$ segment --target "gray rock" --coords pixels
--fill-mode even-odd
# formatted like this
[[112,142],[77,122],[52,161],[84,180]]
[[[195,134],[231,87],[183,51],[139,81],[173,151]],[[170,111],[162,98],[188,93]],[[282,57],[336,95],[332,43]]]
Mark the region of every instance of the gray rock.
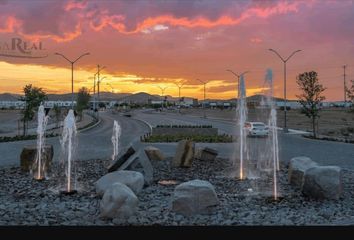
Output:
[[144,183],[144,176],[139,172],[134,171],[120,170],[121,171],[117,171],[110,173],[107,174],[102,177],[95,183],[96,191],[99,196],[103,196],[106,190],[112,185],[119,182],[120,183],[127,185],[135,194],[137,194],[142,190]]
[[132,147],[133,146],[129,146],[125,151],[121,151],[125,153],[123,154],[118,157],[113,162],[109,167],[108,165],[108,172],[112,172],[115,171],[131,157],[136,151],[137,150]]
[[218,155],[218,151],[208,147],[205,147],[201,152],[201,154],[200,159],[203,160],[207,161],[211,161],[215,160],[216,156]]
[[152,146],[147,146],[144,150],[146,154],[151,161],[156,160],[156,161],[160,161],[164,160],[164,156],[160,150],[160,149],[157,148]]
[[137,171],[142,173],[144,177],[144,185],[148,185],[152,184],[153,180],[153,168],[150,161],[145,153],[146,152],[141,149],[138,151],[127,160],[119,169],[120,170],[132,170]]
[[189,140],[182,140],[178,142],[178,143],[175,155],[172,162],[172,166],[177,167],[190,167],[192,166],[192,162],[194,158],[194,154],[195,146],[194,142]]
[[336,166],[319,166],[308,169],[305,173],[302,187],[302,193],[310,197],[317,199],[338,199],[341,195],[343,190],[342,181],[342,177],[341,168]]
[[[36,160],[37,150],[37,146],[35,145],[28,145],[30,146],[25,146],[22,151],[20,157],[20,162],[21,170],[24,172],[28,172],[31,170],[35,170],[36,172],[36,166],[34,166],[35,160]],[[53,147],[52,145],[48,144],[47,144],[43,147],[42,160],[42,161],[44,165],[44,171],[46,172],[50,171],[54,152]]]
[[310,158],[303,156],[298,156],[300,157],[295,157],[290,160],[288,175],[288,180],[290,184],[295,186],[297,187],[301,187],[303,183],[303,178],[307,169],[318,166],[318,164],[310,159]]
[[196,179],[198,180],[194,180],[182,183],[175,188],[173,197],[172,206],[172,210],[183,215],[188,216],[193,214],[204,213],[209,213],[213,210],[212,207],[218,205],[219,203],[215,190],[212,184],[206,181],[200,180]]

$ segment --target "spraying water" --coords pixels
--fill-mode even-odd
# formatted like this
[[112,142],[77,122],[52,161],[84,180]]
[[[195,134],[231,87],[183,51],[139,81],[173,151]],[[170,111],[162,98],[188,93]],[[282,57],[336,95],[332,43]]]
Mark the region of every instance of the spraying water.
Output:
[[45,178],[45,170],[46,168],[45,163],[42,162],[42,158],[44,153],[45,139],[45,132],[48,120],[48,116],[45,115],[44,105],[41,105],[38,110],[38,116],[37,137],[37,151],[35,161],[33,166],[32,169],[36,169],[37,172],[34,174],[34,178],[38,180],[41,180]]
[[118,155],[119,147],[119,141],[121,133],[121,128],[117,121],[115,120],[114,119],[113,130],[113,131],[111,139],[113,145],[113,149],[112,160],[113,162]]
[[[64,120],[64,125],[62,135],[61,143],[62,151],[64,154],[64,159],[63,159],[65,168],[66,180],[67,178],[66,184],[67,182],[66,192],[69,193],[75,191],[72,187],[73,179],[74,179],[72,175],[75,166],[74,165],[73,158],[76,141],[76,134],[77,132],[75,122],[75,118],[73,110],[69,110],[68,114]],[[64,160],[66,157],[66,163]]]
[[243,160],[247,159],[247,144],[246,146],[247,137],[245,132],[244,127],[246,120],[247,115],[246,94],[245,84],[243,75],[241,75],[240,78],[240,83],[239,90],[240,92],[237,105],[237,125],[238,129],[237,129],[239,137],[238,145],[239,149],[239,159],[240,163],[239,178],[244,180],[245,176],[245,172],[244,167],[245,161]]
[[277,172],[280,168],[279,163],[279,149],[278,144],[277,123],[277,115],[273,98],[273,76],[272,71],[271,69],[267,69],[265,80],[268,85],[268,89],[269,89],[267,96],[267,104],[270,108],[270,112],[269,119],[268,123],[270,131],[271,151],[272,166],[273,172],[273,192],[274,200],[278,199],[277,173]]

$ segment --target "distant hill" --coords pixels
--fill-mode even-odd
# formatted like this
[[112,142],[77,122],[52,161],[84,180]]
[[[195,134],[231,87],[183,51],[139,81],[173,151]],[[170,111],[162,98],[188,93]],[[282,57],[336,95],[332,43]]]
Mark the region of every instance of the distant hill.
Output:
[[18,99],[22,96],[20,94],[4,93],[2,94],[0,94],[0,101],[15,101],[20,100]]
[[150,100],[156,100],[154,101],[161,100],[161,97],[157,95],[152,95],[144,92],[140,92],[138,93],[129,95],[122,97],[119,99],[117,100],[124,101],[134,103],[146,103]]
[[[128,102],[141,103],[146,103],[150,100],[162,100],[161,96],[157,95],[152,95],[144,92],[134,93],[136,94],[128,93],[120,93],[104,92],[100,92],[100,100],[105,101],[112,101],[116,100],[121,101],[123,100]],[[71,93],[66,93],[64,94],[48,94],[48,100],[53,101],[71,101]],[[0,96],[0,101],[17,101],[21,96],[20,94],[2,93]],[[206,99],[206,102],[233,102],[237,101],[237,98],[233,98],[224,100],[218,99]],[[258,94],[247,97],[247,101],[257,101],[255,102],[261,101],[262,97],[266,96],[259,94]],[[167,94],[167,99],[170,101],[177,101],[179,97],[173,97]],[[274,101],[283,101],[283,98],[274,97]],[[78,98],[77,97],[77,93],[74,93],[74,99]],[[287,100],[290,101],[297,101],[295,100]],[[201,99],[200,102],[204,102]]]

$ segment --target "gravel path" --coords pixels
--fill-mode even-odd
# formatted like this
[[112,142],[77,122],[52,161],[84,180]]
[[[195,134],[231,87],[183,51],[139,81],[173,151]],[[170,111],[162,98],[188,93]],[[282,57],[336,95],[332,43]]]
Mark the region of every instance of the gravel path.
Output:
[[[78,193],[70,196],[59,195],[60,180],[57,173],[53,171],[51,179],[39,182],[31,178],[29,174],[22,174],[19,167],[8,167],[0,169],[0,225],[313,225],[354,224],[353,218],[354,214],[354,171],[343,170],[344,194],[340,200],[317,201],[306,198],[300,192],[287,184],[287,171],[283,166],[279,174],[280,190],[283,200],[279,202],[269,201],[269,192],[271,192],[271,179],[266,177],[259,179],[241,181],[230,178],[227,173],[231,166],[229,162],[224,159],[218,158],[212,163],[199,160],[194,160],[192,168],[169,168],[170,158],[161,162],[152,162],[155,169],[154,177],[155,183],[143,189],[138,196],[139,200],[138,213],[126,220],[115,219],[111,220],[98,218],[100,198],[96,196],[94,182],[106,173],[104,166],[108,162],[104,160],[96,160],[79,162],[78,181]],[[181,182],[199,178],[208,181],[214,185],[220,204],[212,215],[198,215],[187,217],[171,212],[171,201],[175,185],[160,185],[157,180],[174,180]],[[252,193],[247,189],[252,188]]]

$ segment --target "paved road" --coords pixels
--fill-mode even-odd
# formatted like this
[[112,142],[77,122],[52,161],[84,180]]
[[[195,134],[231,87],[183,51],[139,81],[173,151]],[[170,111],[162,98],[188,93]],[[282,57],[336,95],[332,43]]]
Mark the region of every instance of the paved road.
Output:
[[[122,128],[122,136],[120,140],[120,144],[122,148],[127,146],[136,138],[138,138],[149,131],[149,127],[145,124],[143,122],[116,114],[112,114],[109,112],[101,112],[101,123],[96,127],[78,133],[78,149],[76,155],[79,160],[87,160],[101,158],[110,158],[113,150],[112,145],[111,138],[113,126],[113,121],[117,119]],[[28,140],[26,141],[21,141],[4,143],[0,143],[0,166],[14,165],[19,165],[21,152],[24,146],[36,144],[36,140]],[[54,149],[54,160],[59,160],[61,149],[58,136],[54,138],[48,138],[46,143],[52,144]]]
[[[78,134],[78,140],[79,144],[77,158],[84,160],[103,158],[110,158],[112,151],[111,135],[112,135],[113,120],[117,119],[122,128],[122,134],[120,143],[123,148],[130,144],[133,140],[148,132],[149,130],[148,126],[141,121],[135,120],[135,118],[143,120],[152,125],[163,124],[211,124],[219,129],[221,133],[226,133],[236,135],[234,130],[235,123],[228,121],[202,118],[176,114],[164,113],[148,113],[141,111],[135,111],[132,118],[125,117],[118,114],[112,114],[109,112],[101,113],[102,123],[96,127]],[[295,134],[284,134],[279,131],[280,157],[281,161],[287,162],[293,157],[302,155],[311,157],[314,160],[323,165],[337,165],[346,168],[354,169],[354,144],[325,141],[307,139]],[[0,143],[0,166],[8,165],[19,164],[20,154],[24,145],[36,144],[35,140],[24,141],[4,143]],[[215,143],[208,145],[219,150],[220,156],[225,157],[231,157],[235,150],[235,143],[221,144]],[[255,155],[264,153],[264,139],[249,139],[251,146],[250,152]],[[176,144],[157,143],[150,145],[155,145],[161,148],[165,155],[170,156],[174,156]],[[60,151],[59,138],[50,138],[46,141],[54,146],[54,160],[59,160]],[[196,147],[207,145],[206,143],[198,143]]]
[[[285,134],[279,131],[279,140],[280,160],[286,163],[293,157],[298,156],[307,156],[322,165],[337,165],[345,168],[354,169],[354,144],[328,141],[313,140],[305,138],[298,134]],[[236,136],[235,123],[230,121],[224,120],[206,119],[198,117],[162,112],[164,113],[156,113],[152,111],[143,111],[135,113],[135,117],[146,121],[152,125],[163,124],[211,124],[219,129],[219,133],[228,133]],[[260,138],[247,139],[251,142],[250,150],[251,154],[264,154],[267,150],[264,143],[266,139]],[[235,150],[235,144],[213,144],[214,148],[219,148],[221,155],[231,157]],[[173,154],[172,148],[165,144],[158,144],[162,147],[164,147],[169,154]]]

